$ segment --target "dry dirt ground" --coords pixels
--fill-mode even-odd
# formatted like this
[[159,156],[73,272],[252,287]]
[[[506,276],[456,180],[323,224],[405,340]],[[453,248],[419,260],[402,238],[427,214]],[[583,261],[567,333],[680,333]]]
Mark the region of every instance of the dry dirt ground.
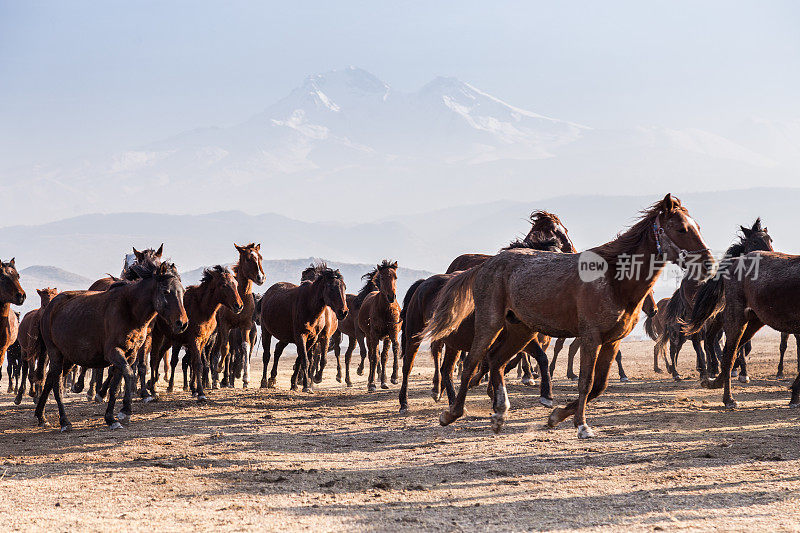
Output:
[[[397,415],[397,389],[366,394],[364,377],[356,377],[356,388],[344,389],[329,370],[315,395],[287,391],[290,356],[285,357],[278,390],[211,390],[209,404],[200,407],[182,390],[145,405],[137,401],[130,426],[113,432],[103,425],[103,406],[87,403],[83,395],[69,394],[67,408],[75,429],[70,434],[36,427],[30,402],[14,407],[3,380],[0,396],[0,513],[4,528],[14,531],[57,530],[156,531],[190,528],[202,530],[580,530],[800,530],[800,410],[787,409],[789,380],[776,381],[777,338],[759,338],[750,359],[751,384],[733,386],[741,408],[732,412],[721,409],[721,393],[699,388],[690,347],[680,360],[685,381],[678,383],[652,371],[651,341],[623,344],[630,383],[614,382],[588,413],[598,437],[580,442],[570,420],[554,431],[543,426],[549,410],[538,404],[538,390],[510,381],[511,419],[500,435],[493,434],[488,423],[489,402],[483,390],[474,390],[467,401],[471,416],[443,429],[436,419],[444,406],[429,398],[431,366],[427,353],[421,354],[413,375],[409,416]],[[575,384],[563,378],[565,362],[559,362],[554,389],[557,404],[575,395]],[[796,357],[791,349],[787,370],[794,375]],[[49,421],[57,427],[56,407],[49,404]]]

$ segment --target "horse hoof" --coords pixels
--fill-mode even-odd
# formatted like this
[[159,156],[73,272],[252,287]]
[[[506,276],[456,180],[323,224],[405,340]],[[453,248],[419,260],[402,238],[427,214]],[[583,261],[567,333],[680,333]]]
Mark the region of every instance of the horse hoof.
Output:
[[738,376],[738,380],[742,383],[746,383],[745,384],[750,382],[750,380],[749,376],[741,374]]
[[267,388],[275,388],[276,382],[277,381],[273,378],[270,378],[267,383]]
[[356,371],[357,375],[361,376],[362,375],[363,375],[364,368],[363,366],[359,366]]
[[302,392],[310,394],[313,394],[314,392],[313,388],[309,386],[310,387],[304,387],[302,391]]
[[543,397],[540,397],[539,401],[541,405],[546,406],[544,407],[552,408],[553,404],[553,403],[552,399],[547,398]]
[[402,405],[399,410],[399,414],[404,415],[408,414],[408,406],[406,405]]
[[204,394],[200,394],[197,398],[198,403],[203,404],[207,402],[207,398]]
[[503,414],[495,413],[491,415],[491,426],[494,433],[499,433],[504,425],[505,421],[505,415]]
[[391,383],[396,385],[398,382],[398,378],[395,376],[394,376],[390,378],[390,381]]
[[260,388],[267,388],[268,386],[267,380],[266,379],[262,379],[260,386]]
[[681,382],[682,380],[681,376],[676,374],[674,375],[673,376],[673,380],[676,382]]
[[624,376],[620,377],[620,382],[625,383],[631,382],[630,381],[630,380],[627,376]]
[[60,431],[62,433],[68,432],[72,431],[72,427],[71,424],[68,424],[61,426]]
[[45,428],[50,426],[46,419],[43,418],[38,421],[38,425],[39,427],[43,427]]
[[800,407],[800,402],[791,402],[790,400],[789,407],[792,408],[796,408]]
[[776,374],[776,379],[784,379],[784,375],[781,371],[781,373]]
[[336,382],[341,383],[342,381],[342,379],[341,375],[337,375],[336,378]]
[[290,388],[291,391],[296,391],[298,390],[298,386],[296,385],[291,385]]
[[389,389],[389,386],[384,382],[382,382],[381,385],[381,389]]
[[574,381],[578,380],[578,376],[574,375],[570,376],[566,376],[571,380]]
[[736,370],[732,370],[731,373],[731,377],[737,377],[738,375],[738,371]]
[[83,390],[83,386],[79,386],[79,384],[72,385],[71,392],[77,394],[82,392]]
[[121,422],[124,422],[129,419],[129,415],[123,412],[119,412],[116,417],[117,420]]
[[522,384],[526,386],[533,386],[535,385],[535,381],[532,379],[527,377],[522,379]]
[[347,387],[352,387],[353,385],[351,381],[350,380],[346,380],[345,383]]
[[702,379],[700,383],[701,387],[703,388],[710,389],[711,387],[711,381],[708,379]]
[[155,398],[152,396],[146,396],[146,397],[142,399],[142,402],[146,404],[151,402],[155,401]]
[[439,419],[440,425],[445,426],[449,425],[460,417],[454,414],[450,410],[446,410],[441,413]]
[[94,398],[94,402],[99,404],[103,402],[103,398],[101,396],[97,395],[95,395]]
[[108,429],[113,430],[122,429],[123,427],[121,423],[117,421],[116,421],[110,425]]
[[577,434],[578,439],[584,439],[593,438],[595,435],[592,429],[587,424],[583,424],[578,427]]
[[14,400],[14,404],[16,405],[20,405],[21,403],[21,398],[15,398]]
[[377,389],[376,385],[373,383],[368,385],[367,391],[371,393],[371,392],[375,392]]
[[726,409],[733,410],[739,408],[739,403],[735,400],[731,399],[729,400],[724,402],[724,405]]
[[658,368],[660,367],[656,367],[653,369],[654,373],[659,373],[657,374],[663,373],[662,369]]
[[247,382],[243,382],[242,387],[243,389],[247,389],[249,385],[249,383]]
[[561,415],[561,408],[555,408],[551,413],[548,418],[547,424],[549,428],[554,428],[563,421],[563,417]]

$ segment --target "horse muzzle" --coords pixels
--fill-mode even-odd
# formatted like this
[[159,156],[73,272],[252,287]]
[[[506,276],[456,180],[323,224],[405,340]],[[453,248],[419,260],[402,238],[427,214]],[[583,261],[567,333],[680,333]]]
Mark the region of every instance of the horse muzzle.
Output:
[[26,294],[23,292],[16,294],[15,300],[15,304],[18,305],[22,305],[24,302],[26,298]]

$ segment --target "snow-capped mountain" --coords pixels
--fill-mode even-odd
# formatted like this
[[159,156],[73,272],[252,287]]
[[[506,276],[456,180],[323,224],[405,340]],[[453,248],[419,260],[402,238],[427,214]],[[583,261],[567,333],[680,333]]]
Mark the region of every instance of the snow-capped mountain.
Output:
[[[414,93],[399,92],[364,70],[353,67],[310,76],[291,93],[243,123],[227,128],[202,128],[96,159],[82,160],[52,168],[37,167],[0,176],[3,192],[2,206],[10,222],[24,223],[95,212],[137,211],[191,213],[236,209],[252,212],[275,212],[300,219],[358,221],[391,213],[411,212],[496,198],[545,197],[556,194],[624,192],[633,193],[660,192],[667,183],[671,189],[695,190],[750,187],[756,185],[793,185],[800,158],[788,157],[789,164],[752,135],[741,134],[738,141],[702,130],[644,127],[622,130],[597,129],[520,109],[455,78],[436,78]],[[795,130],[792,124],[781,129],[770,125],[771,134],[782,139]]]

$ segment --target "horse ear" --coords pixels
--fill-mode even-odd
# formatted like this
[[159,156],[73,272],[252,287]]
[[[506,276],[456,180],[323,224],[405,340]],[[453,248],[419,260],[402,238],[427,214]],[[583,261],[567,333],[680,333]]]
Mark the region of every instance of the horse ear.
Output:
[[36,289],[36,291],[40,296],[44,296],[48,291],[47,289]]
[[255,245],[255,249],[256,251],[260,251],[260,243],[259,243]]
[[163,247],[164,246],[163,242],[155,253],[156,257],[161,258],[163,251]]
[[768,228],[766,227],[764,227],[763,230],[764,233],[768,233]]
[[743,226],[740,226],[740,228],[745,237],[745,238],[749,238],[752,234],[753,232],[754,231],[750,229]]
[[235,247],[237,251],[241,252],[243,251],[243,247],[240,246],[234,242],[234,247]]
[[139,251],[134,247],[132,247],[134,255],[136,256],[138,262],[143,260],[143,253]]
[[15,258],[13,258],[9,261],[8,265],[12,267],[13,268],[15,268]]
[[678,200],[671,195],[669,192],[662,201],[662,206],[665,212],[671,212],[675,210],[680,204]]

